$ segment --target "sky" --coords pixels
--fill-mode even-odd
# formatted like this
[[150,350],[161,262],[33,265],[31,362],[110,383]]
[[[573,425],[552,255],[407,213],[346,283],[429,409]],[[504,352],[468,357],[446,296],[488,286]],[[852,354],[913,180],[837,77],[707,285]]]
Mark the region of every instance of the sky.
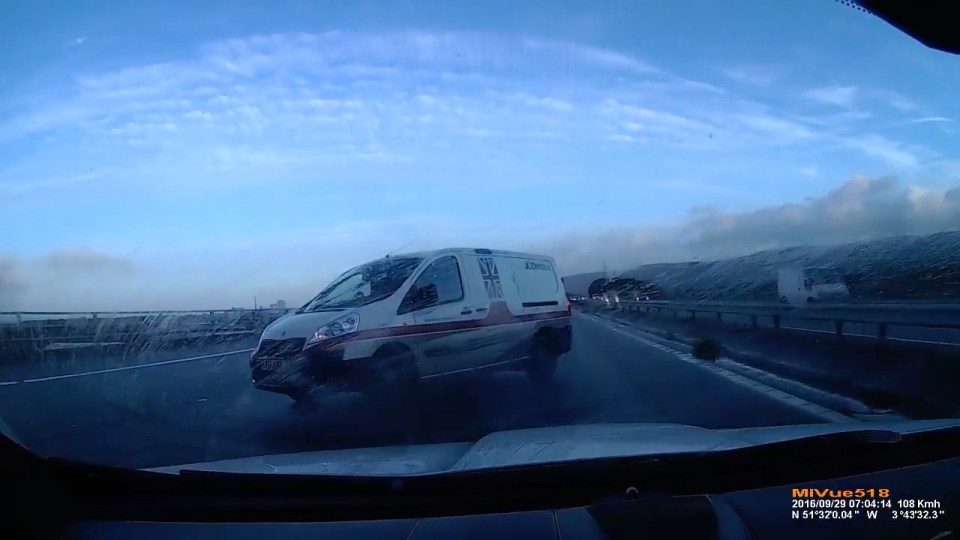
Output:
[[879,19],[830,0],[785,3],[746,0],[727,12],[717,2],[586,1],[474,2],[407,1],[155,2],[5,1],[0,29],[7,46],[0,49],[0,227],[7,231],[0,245],[0,311],[160,309],[217,309],[283,300],[300,304],[348,267],[391,253],[454,246],[520,249],[553,255],[564,274],[656,262],[729,257],[788,245],[838,243],[894,234],[922,234],[960,228],[960,100],[960,57],[926,48]]

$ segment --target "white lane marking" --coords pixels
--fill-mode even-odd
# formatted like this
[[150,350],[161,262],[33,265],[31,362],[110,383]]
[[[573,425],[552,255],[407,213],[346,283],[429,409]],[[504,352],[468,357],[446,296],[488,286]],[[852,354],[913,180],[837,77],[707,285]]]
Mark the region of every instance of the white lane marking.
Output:
[[514,359],[487,364],[475,367],[459,369],[457,370],[433,374],[421,376],[421,379],[426,379],[435,378],[474,372],[480,372],[504,366],[508,366],[512,364],[516,364],[529,358],[529,356],[525,356]]
[[136,365],[113,368],[38,378],[25,379],[21,381],[6,381],[0,382],[0,386],[7,386],[19,384],[23,384],[43,382],[81,377],[125,371],[146,368],[170,365],[232,355],[252,352],[256,348],[249,348],[247,349],[229,351],[199,356],[169,360]]
[[585,318],[603,326],[611,331],[630,338],[650,347],[673,355],[683,361],[703,369],[709,370],[716,375],[727,379],[737,384],[761,393],[766,396],[818,417],[826,421],[838,423],[845,422],[855,422],[859,420],[803,399],[795,395],[777,389],[714,364],[698,359],[691,354],[683,352],[640,336],[635,333],[636,329],[628,332],[622,328],[607,323],[604,319],[594,316],[584,314]]

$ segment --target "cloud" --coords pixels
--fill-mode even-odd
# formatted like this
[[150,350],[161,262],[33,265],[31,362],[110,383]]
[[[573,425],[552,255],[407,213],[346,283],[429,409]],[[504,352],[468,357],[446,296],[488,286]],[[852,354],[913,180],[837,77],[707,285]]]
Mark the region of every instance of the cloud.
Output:
[[[188,55],[145,65],[130,65],[109,71],[79,71],[72,86],[31,99],[13,115],[0,118],[0,143],[9,148],[28,148],[26,152],[8,156],[0,173],[0,195],[11,198],[63,184],[95,184],[104,189],[121,187],[153,193],[232,189],[239,185],[326,176],[336,167],[426,164],[438,168],[451,168],[468,156],[477,163],[498,163],[517,155],[538,156],[543,169],[556,168],[557,158],[584,149],[630,151],[638,146],[653,154],[663,151],[709,151],[735,159],[738,154],[756,156],[758,148],[830,142],[816,121],[738,96],[727,89],[672,73],[628,54],[591,45],[474,33],[437,33],[409,31],[378,34],[338,32],[257,36],[206,43]],[[848,148],[903,164],[914,164],[892,140],[890,148],[878,150],[876,144],[853,143]],[[501,177],[505,188],[517,185],[515,178]]]
[[738,118],[739,123],[755,131],[761,136],[766,137],[770,140],[775,140],[785,142],[796,142],[801,140],[814,138],[815,134],[809,127],[796,121],[775,117],[768,115],[743,115]]
[[844,145],[861,151],[866,154],[879,158],[894,166],[911,168],[917,166],[920,159],[916,152],[901,143],[896,142],[879,135],[873,133],[859,136],[846,138],[841,141]]
[[833,245],[888,236],[933,234],[937,232],[960,229],[960,185],[952,188],[933,188],[911,185],[903,186],[890,177],[870,178],[858,176],[821,196],[798,202],[767,207],[747,212],[728,212],[708,207],[693,209],[683,222],[671,227],[649,228],[624,228],[594,233],[572,232],[553,241],[532,247],[554,253],[567,273],[598,271],[601,260],[624,269],[647,263],[721,259],[744,255],[763,250],[803,245]]
[[[564,274],[597,271],[604,261],[613,269],[625,270],[644,263],[719,259],[798,245],[830,245],[893,235],[924,234],[960,229],[960,188],[935,188],[901,184],[889,177],[871,178],[857,176],[818,197],[738,213],[707,206],[693,208],[682,221],[656,226],[601,228],[570,218],[560,229],[555,222],[519,219],[476,226],[452,216],[411,215],[404,218],[343,224],[333,227],[292,230],[281,239],[265,235],[214,247],[184,245],[134,258],[107,254],[88,249],[62,251],[29,260],[0,259],[0,293],[7,310],[221,309],[237,305],[251,305],[255,295],[261,303],[282,299],[294,304],[305,300],[341,272],[361,262],[388,254],[434,249],[453,245],[488,246],[552,254]],[[665,183],[683,189],[704,187],[680,182]],[[547,233],[521,233],[517,231],[552,231]]]
[[723,68],[717,68],[719,72],[726,77],[736,82],[747,85],[761,87],[766,87],[771,85],[777,80],[779,76],[776,70],[768,67],[742,65]]
[[405,253],[459,245],[476,246],[495,245],[507,248],[520,248],[521,242],[509,239],[519,230],[548,230],[549,222],[517,219],[482,225],[466,223],[457,216],[412,214],[407,216],[340,223],[334,226],[290,229],[281,237],[265,233],[226,239],[214,246],[184,238],[183,242],[131,256],[111,254],[88,248],[61,250],[38,257],[9,257],[7,266],[0,265],[0,277],[7,278],[16,296],[5,296],[2,309],[28,311],[198,310],[223,309],[235,306],[251,306],[255,296],[263,303],[282,299],[292,304],[305,301],[340,273],[360,263],[392,253]]
[[881,102],[901,112],[913,112],[915,111],[920,107],[916,101],[896,92],[888,91],[882,91],[878,93]]
[[[582,44],[466,33],[399,32],[384,34],[327,33],[317,34],[281,34],[207,43],[191,57],[76,76],[76,85],[47,103],[38,103],[0,121],[0,141],[15,142],[43,136],[44,142],[0,173],[0,190],[12,196],[59,183],[62,178],[81,178],[78,164],[93,164],[98,171],[108,165],[113,171],[97,180],[129,183],[132,177],[140,189],[174,191],[233,187],[239,183],[305,175],[352,163],[412,163],[425,158],[434,162],[444,146],[471,146],[475,158],[492,162],[505,151],[503,139],[512,139],[512,151],[550,141],[570,141],[600,130],[583,129],[590,112],[577,107],[595,100],[583,94],[599,92],[586,81],[610,73],[647,75],[658,81],[673,81],[640,60],[619,52]],[[488,135],[489,143],[464,140]],[[199,171],[205,181],[193,180]]]
[[[0,199],[14,226],[54,214],[79,224],[70,234],[91,237],[78,248],[40,257],[15,256],[3,272],[18,279],[15,302],[24,309],[206,309],[280,299],[298,303],[349,265],[393,251],[459,245],[487,245],[556,253],[565,271],[592,270],[600,259],[626,267],[648,260],[675,260],[767,246],[777,238],[736,239],[741,223],[753,219],[707,207],[694,210],[685,221],[654,228],[609,229],[624,218],[615,211],[586,219],[579,197],[610,206],[638,199],[679,220],[688,199],[733,193],[741,206],[771,195],[753,186],[820,174],[800,184],[822,187],[827,171],[889,171],[920,180],[931,163],[947,163],[935,148],[906,144],[876,126],[897,124],[878,111],[831,108],[799,111],[770,91],[755,99],[726,86],[697,81],[636,56],[591,45],[478,33],[409,31],[384,33],[338,32],[257,36],[211,42],[149,65],[127,64],[106,71],[77,65],[72,84],[21,97],[0,119]],[[130,229],[91,230],[90,214],[130,217]],[[621,202],[591,191],[603,181],[624,187]],[[935,191],[915,189],[910,196],[942,214]],[[38,226],[36,249],[65,241]],[[805,201],[778,212],[790,219],[806,219]],[[546,189],[553,199],[531,206]],[[733,239],[709,236],[727,230]]]
[[18,303],[20,293],[27,284],[22,274],[22,269],[19,260],[12,256],[0,253],[0,311],[13,310]]
[[70,43],[71,46],[79,46],[83,44],[88,40],[87,36],[80,36],[80,37],[73,39]]
[[735,192],[735,190],[718,182],[710,182],[694,180],[676,179],[667,179],[644,182],[644,185],[654,188],[678,191],[702,193],[727,194]]
[[918,118],[908,121],[911,123],[919,124],[926,123],[953,123],[953,120],[949,118],[938,116],[927,117]]
[[841,107],[850,107],[858,95],[858,88],[854,86],[835,86],[830,87],[811,89],[803,93],[804,97],[819,104],[836,106]]
[[0,253],[0,311],[114,310],[123,308],[138,309],[137,290],[151,287],[150,280],[137,280],[136,263],[133,259],[85,248],[77,248],[52,252],[39,257],[30,258]]
[[95,274],[127,274],[133,271],[134,267],[133,261],[124,257],[95,251],[85,248],[66,250],[48,254],[39,261],[41,266],[47,270],[63,276],[72,276]]

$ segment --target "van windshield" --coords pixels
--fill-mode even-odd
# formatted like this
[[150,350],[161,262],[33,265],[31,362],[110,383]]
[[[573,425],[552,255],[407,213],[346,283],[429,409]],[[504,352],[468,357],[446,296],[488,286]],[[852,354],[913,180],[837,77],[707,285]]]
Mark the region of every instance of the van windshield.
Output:
[[336,279],[305,306],[302,310],[307,312],[325,308],[359,307],[387,297],[397,291],[421,263],[422,258],[404,257],[402,258],[386,258],[362,265],[349,270]]

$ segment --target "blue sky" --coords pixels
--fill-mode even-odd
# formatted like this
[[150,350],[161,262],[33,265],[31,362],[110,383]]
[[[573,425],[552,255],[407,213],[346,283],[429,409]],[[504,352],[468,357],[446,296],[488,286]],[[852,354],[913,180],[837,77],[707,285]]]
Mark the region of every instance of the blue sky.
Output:
[[960,184],[959,58],[926,48],[883,22],[830,0],[740,3],[733,13],[705,0],[692,2],[324,2],[69,2],[7,2],[0,23],[7,47],[0,51],[0,224],[10,232],[0,247],[0,309],[167,309],[249,304],[253,298],[301,300],[345,268],[384,253],[453,245],[535,249],[553,254],[567,272],[594,270],[605,260],[620,268],[643,262],[735,255],[792,242],[833,242],[898,232],[924,233],[960,225],[951,189]]

